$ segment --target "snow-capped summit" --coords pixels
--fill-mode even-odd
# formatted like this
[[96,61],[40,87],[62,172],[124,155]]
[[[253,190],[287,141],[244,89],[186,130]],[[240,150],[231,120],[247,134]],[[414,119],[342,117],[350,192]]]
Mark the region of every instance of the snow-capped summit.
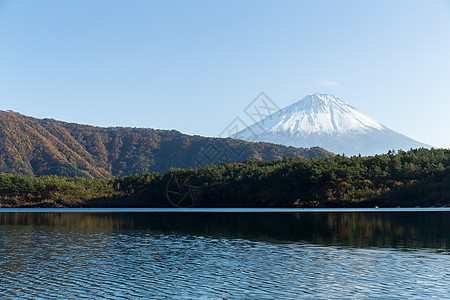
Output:
[[346,134],[354,132],[365,132],[372,129],[376,129],[380,130],[385,128],[382,124],[365,115],[333,95],[323,94],[316,93],[305,97],[301,100],[285,108],[281,120],[275,124],[270,128],[270,132],[277,133],[284,133],[294,136],[316,133],[339,134]]
[[384,153],[390,150],[408,149],[422,147],[430,147],[391,130],[382,124],[359,111],[333,95],[314,93],[290,105],[237,133],[231,137],[251,141],[262,141],[298,147],[308,147],[319,146],[336,153],[351,155],[368,155]]

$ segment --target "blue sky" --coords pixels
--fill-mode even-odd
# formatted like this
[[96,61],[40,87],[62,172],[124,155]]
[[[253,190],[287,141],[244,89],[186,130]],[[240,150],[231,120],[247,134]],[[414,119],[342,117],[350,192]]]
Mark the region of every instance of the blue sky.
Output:
[[190,134],[217,136],[236,116],[244,117],[243,109],[263,90],[282,108],[314,92],[331,93],[391,128],[420,141],[439,147],[450,147],[450,1],[180,1],[90,1],[31,1],[0,1],[0,110],[10,109],[27,115],[102,126],[125,126],[175,129]]

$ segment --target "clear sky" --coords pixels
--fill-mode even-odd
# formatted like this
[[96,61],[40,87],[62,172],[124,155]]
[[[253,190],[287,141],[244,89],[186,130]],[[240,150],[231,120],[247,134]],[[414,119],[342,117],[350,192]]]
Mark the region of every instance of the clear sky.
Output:
[[237,116],[244,118],[243,109],[263,90],[281,108],[315,92],[331,93],[391,128],[413,138],[437,147],[450,147],[450,0],[404,1],[307,1],[263,0],[217,1],[146,1],[80,0],[68,1],[0,0],[0,109],[16,111],[30,116],[103,126],[125,126],[176,129],[183,133],[216,136]]

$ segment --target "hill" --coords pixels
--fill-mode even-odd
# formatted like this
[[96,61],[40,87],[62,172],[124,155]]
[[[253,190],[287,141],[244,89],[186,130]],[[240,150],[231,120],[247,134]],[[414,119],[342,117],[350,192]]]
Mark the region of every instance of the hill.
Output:
[[284,157],[300,157],[307,158],[332,156],[333,154],[320,148],[309,149],[280,146],[267,143],[253,143],[231,139],[212,138],[186,135],[176,131],[121,127],[104,128],[46,119],[38,119],[11,112],[0,111],[0,173],[18,174],[31,176],[56,175],[72,177],[103,178],[116,177],[147,172],[164,172],[172,167],[179,168],[199,167],[211,164],[243,161],[247,159],[256,160],[271,160]]

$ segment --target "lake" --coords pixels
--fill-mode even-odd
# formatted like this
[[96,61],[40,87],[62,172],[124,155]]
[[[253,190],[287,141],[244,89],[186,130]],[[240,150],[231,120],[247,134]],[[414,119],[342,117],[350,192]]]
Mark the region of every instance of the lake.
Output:
[[67,299],[97,298],[118,299],[227,299],[370,298],[409,299],[450,298],[450,210],[444,208],[420,209],[300,209],[296,210],[286,209],[123,209],[0,209],[0,298]]

